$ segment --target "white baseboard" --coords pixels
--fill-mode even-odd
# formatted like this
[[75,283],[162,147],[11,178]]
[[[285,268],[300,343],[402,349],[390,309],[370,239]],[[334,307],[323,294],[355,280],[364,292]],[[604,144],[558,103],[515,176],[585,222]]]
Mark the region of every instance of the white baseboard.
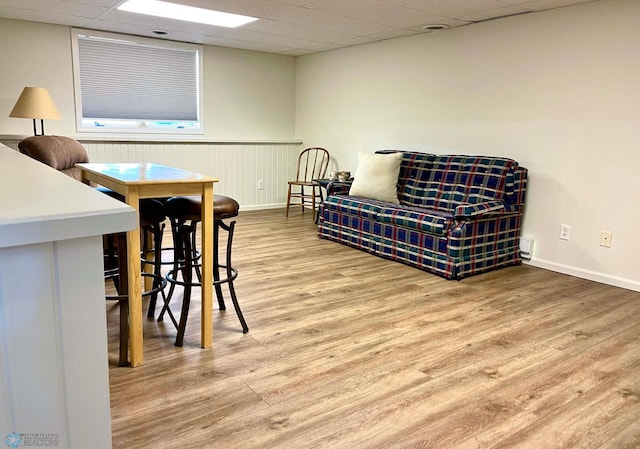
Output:
[[556,263],[550,261],[534,258],[530,260],[523,260],[523,264],[525,264],[573,276],[580,278],[594,281],[613,286],[640,292],[640,282],[633,280],[593,271],[571,266]]

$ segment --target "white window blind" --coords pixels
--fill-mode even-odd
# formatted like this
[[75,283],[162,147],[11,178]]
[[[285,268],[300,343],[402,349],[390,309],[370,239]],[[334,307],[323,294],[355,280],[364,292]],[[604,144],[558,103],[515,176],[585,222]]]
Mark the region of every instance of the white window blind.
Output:
[[139,128],[145,130],[152,128],[184,130],[186,128],[199,129],[200,117],[200,46],[190,44],[180,45],[147,39],[144,43],[139,39],[131,40],[91,35],[84,33],[76,33],[77,45],[77,70],[79,85],[80,101],[78,106],[82,117],[82,127],[118,128]]

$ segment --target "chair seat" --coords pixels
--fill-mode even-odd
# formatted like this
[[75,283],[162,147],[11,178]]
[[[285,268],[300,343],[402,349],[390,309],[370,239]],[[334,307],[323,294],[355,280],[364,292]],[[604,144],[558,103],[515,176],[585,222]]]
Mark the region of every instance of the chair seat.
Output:
[[288,181],[288,184],[293,185],[314,186],[318,186],[319,184],[313,181]]
[[142,199],[139,204],[140,223],[142,227],[155,224],[164,221],[166,217],[165,208],[164,204],[160,201],[155,199]]
[[100,192],[109,196],[119,201],[124,202],[125,202],[125,196],[121,194],[114,191],[108,188],[101,186],[99,186],[95,188],[95,189]]
[[[141,199],[139,205],[139,209],[141,224],[143,226],[147,223],[155,223],[164,221],[166,217],[164,209],[164,205],[162,201],[157,199]],[[113,198],[124,203],[126,198],[123,195],[103,186],[97,186],[96,190]]]
[[[172,217],[181,217],[185,220],[198,221],[201,219],[201,201],[200,197],[173,197],[166,201],[167,214]],[[239,203],[232,198],[220,195],[214,195],[214,220],[220,220],[230,218],[237,216],[239,212]]]

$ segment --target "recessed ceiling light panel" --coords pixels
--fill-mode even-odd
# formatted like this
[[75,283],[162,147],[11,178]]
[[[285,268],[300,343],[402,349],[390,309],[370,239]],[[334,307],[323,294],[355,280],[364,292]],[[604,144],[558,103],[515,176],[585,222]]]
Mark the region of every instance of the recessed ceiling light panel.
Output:
[[233,28],[258,20],[257,18],[207,9],[183,5],[157,0],[129,0],[117,8],[118,10],[166,18],[218,26]]

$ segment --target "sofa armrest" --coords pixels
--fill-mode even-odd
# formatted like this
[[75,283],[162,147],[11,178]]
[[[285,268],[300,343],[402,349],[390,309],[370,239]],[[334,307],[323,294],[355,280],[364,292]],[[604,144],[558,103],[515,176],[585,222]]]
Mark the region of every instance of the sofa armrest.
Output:
[[495,215],[501,215],[520,212],[522,208],[518,205],[510,205],[500,201],[488,201],[474,204],[464,204],[456,207],[453,214],[455,218],[474,218]]
[[337,195],[340,194],[344,194],[344,195],[348,194],[352,183],[352,181],[330,181],[326,188],[327,192],[327,196]]

